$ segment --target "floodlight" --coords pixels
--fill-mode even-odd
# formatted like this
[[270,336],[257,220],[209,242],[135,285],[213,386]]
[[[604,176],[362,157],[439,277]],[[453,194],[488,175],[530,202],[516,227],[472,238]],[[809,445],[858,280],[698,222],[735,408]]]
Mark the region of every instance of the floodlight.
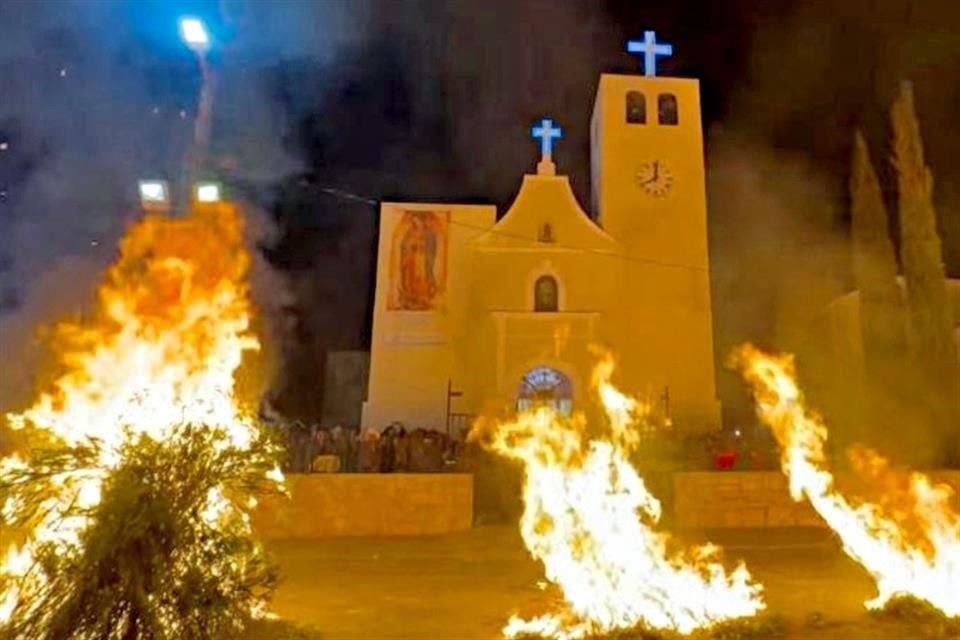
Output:
[[199,18],[191,17],[185,17],[180,20],[180,30],[181,36],[187,46],[196,51],[204,51],[210,46],[210,38],[205,25]]
[[219,202],[221,198],[220,186],[218,183],[208,182],[201,182],[196,185],[195,192],[196,201],[202,203],[208,203]]
[[169,204],[169,191],[167,183],[161,180],[141,180],[139,183],[139,191],[142,205],[152,207],[165,206]]

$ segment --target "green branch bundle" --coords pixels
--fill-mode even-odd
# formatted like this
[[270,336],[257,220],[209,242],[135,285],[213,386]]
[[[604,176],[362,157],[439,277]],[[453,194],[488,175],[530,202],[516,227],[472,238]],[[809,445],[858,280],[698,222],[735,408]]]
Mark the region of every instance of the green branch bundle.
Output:
[[[268,476],[277,465],[278,447],[263,437],[242,450],[229,447],[223,430],[202,425],[182,425],[163,443],[143,436],[130,441],[118,452],[121,462],[103,479],[101,501],[89,510],[70,505],[56,509],[59,519],[88,518],[77,545],[38,544],[35,555],[36,563],[21,581],[24,591],[0,638],[37,640],[203,640],[227,638],[240,634],[256,612],[263,610],[276,582],[276,572],[251,534],[247,512],[254,496],[279,490]],[[0,481],[0,496],[7,505],[7,525],[30,531],[49,508],[50,498],[62,495],[64,483],[87,474],[106,473],[97,466],[102,453],[94,441],[85,447],[33,451],[28,464],[7,473]],[[8,587],[0,582],[0,594]]]

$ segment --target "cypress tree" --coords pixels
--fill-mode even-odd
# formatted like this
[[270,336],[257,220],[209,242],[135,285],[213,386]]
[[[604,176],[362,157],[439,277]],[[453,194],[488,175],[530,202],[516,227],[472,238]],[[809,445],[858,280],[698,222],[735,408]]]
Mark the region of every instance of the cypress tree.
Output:
[[882,375],[880,369],[902,355],[905,339],[901,292],[896,281],[897,266],[894,248],[887,230],[887,213],[877,177],[865,139],[859,131],[855,133],[850,186],[852,210],[852,230],[854,253],[854,272],[860,296],[860,314],[867,372],[871,376]]
[[932,196],[933,182],[932,176],[924,161],[922,141],[915,110],[912,84],[903,83],[892,108],[892,121],[894,136],[894,164],[898,175],[899,215],[901,230],[901,258],[907,289],[907,308],[910,350],[922,384],[917,399],[926,401],[932,428],[940,430],[939,444],[948,447],[949,455],[956,454],[955,433],[960,392],[960,368],[953,336],[953,319],[948,297],[941,246]]
[[900,445],[903,441],[905,424],[903,363],[906,352],[905,321],[901,289],[897,282],[897,266],[895,252],[888,231],[887,211],[867,144],[861,132],[857,131],[854,138],[850,184],[854,273],[859,294],[859,313],[864,359],[864,381],[861,398],[864,403],[859,412],[858,439],[866,437],[874,444]]

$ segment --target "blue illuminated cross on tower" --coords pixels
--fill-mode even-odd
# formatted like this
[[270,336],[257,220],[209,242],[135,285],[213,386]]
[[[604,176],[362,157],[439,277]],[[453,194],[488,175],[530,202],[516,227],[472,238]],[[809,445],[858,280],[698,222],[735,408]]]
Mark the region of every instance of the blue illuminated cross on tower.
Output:
[[643,41],[632,40],[627,42],[627,50],[631,53],[642,53],[644,57],[644,76],[656,76],[657,55],[672,56],[673,50],[672,45],[668,44],[660,44],[656,42],[656,36],[654,31],[645,31]]
[[541,139],[541,153],[544,160],[550,160],[552,156],[553,141],[562,138],[562,129],[558,127],[555,128],[552,120],[544,118],[539,125],[532,128],[532,137]]

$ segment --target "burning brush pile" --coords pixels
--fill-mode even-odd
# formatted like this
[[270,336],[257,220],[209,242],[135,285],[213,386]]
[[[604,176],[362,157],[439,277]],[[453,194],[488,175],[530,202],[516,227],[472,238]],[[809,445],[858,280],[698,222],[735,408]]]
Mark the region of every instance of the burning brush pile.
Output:
[[257,494],[282,488],[276,449],[243,412],[234,392],[234,377],[246,353],[259,347],[249,330],[251,315],[246,282],[250,259],[244,245],[242,220],[230,205],[218,205],[180,219],[148,217],[133,227],[123,242],[119,258],[99,290],[99,306],[91,318],[58,326],[54,343],[60,363],[59,373],[28,409],[6,417],[11,427],[21,432],[22,453],[0,460],[0,500],[4,530],[15,529],[17,541],[0,561],[0,637],[33,640],[89,639],[172,640],[228,637],[263,611],[276,577],[251,535],[248,515]]
[[948,618],[960,618],[960,515],[951,503],[954,491],[922,473],[899,471],[877,453],[862,448],[851,451],[853,466],[868,486],[874,488],[873,496],[852,496],[838,488],[829,464],[826,449],[828,430],[820,416],[806,406],[804,396],[797,383],[793,359],[789,356],[769,355],[749,345],[736,351],[733,362],[750,384],[756,399],[758,415],[773,431],[781,450],[781,465],[795,500],[807,500],[839,538],[847,555],[860,564],[874,579],[878,594],[864,604],[871,610],[889,609],[893,612],[916,611],[936,611]]
[[[560,610],[529,619],[513,616],[504,629],[505,637],[574,640],[582,638],[723,637],[772,637],[782,632],[779,619],[756,615],[764,609],[761,589],[741,563],[729,573],[719,562],[719,549],[710,545],[677,551],[666,534],[655,530],[661,507],[627,459],[638,447],[638,428],[649,412],[643,404],[622,394],[609,382],[613,367],[609,357],[596,366],[593,383],[606,417],[603,433],[590,429],[582,415],[566,418],[547,408],[521,414],[509,421],[478,422],[473,435],[494,452],[522,463],[525,473],[520,533],[532,556],[543,563],[546,576],[563,594]],[[865,603],[867,608],[889,618],[923,622],[927,627],[947,630],[942,637],[953,637],[960,623],[960,516],[953,503],[954,491],[921,473],[900,471],[873,451],[860,447],[850,452],[852,465],[866,489],[855,493],[839,490],[827,459],[827,425],[808,407],[797,383],[792,357],[767,354],[748,345],[735,352],[731,364],[742,373],[754,392],[759,417],[772,430],[780,447],[782,468],[794,500],[807,500],[839,538],[845,552],[873,577],[878,594]]]
[[511,421],[478,423],[473,435],[491,450],[523,464],[525,475],[523,492],[524,510],[520,524],[522,537],[532,556],[543,563],[547,578],[563,592],[563,610],[527,620],[513,616],[504,629],[505,637],[542,637],[571,640],[632,630],[685,634],[756,614],[764,608],[761,590],[741,563],[729,574],[719,562],[719,549],[710,545],[671,552],[668,535],[655,530],[662,508],[631,464],[628,456],[639,446],[639,424],[649,413],[648,407],[622,394],[610,382],[614,364],[608,357],[596,367],[593,382],[608,421],[603,433],[592,437],[582,414],[567,418],[545,408],[521,414]]

